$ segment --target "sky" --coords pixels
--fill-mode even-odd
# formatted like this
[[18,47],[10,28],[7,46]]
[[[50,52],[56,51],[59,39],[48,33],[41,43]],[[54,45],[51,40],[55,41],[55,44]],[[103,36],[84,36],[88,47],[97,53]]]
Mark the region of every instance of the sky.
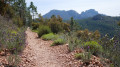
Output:
[[70,10],[74,10],[78,12],[78,13],[82,13],[80,12],[85,11],[90,9],[94,9],[100,13],[103,14],[111,16],[120,16],[120,0],[26,0],[27,6],[29,6],[31,1],[33,2],[36,7],[37,5],[37,10],[39,14],[40,12],[42,16],[43,15],[49,12],[49,11],[54,9],[59,10],[66,10],[66,11]]

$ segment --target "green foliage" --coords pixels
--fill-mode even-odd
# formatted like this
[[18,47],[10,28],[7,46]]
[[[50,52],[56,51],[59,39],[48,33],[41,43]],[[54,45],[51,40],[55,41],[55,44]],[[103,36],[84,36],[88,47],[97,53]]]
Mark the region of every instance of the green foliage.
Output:
[[66,23],[62,23],[63,25],[63,30],[66,32],[70,32],[70,24]]
[[61,23],[59,22],[50,22],[49,25],[53,33],[57,33],[63,31],[63,28]]
[[27,26],[31,27],[32,23],[32,17],[29,10],[28,9],[26,14],[27,14],[26,18],[27,16],[26,26]]
[[38,33],[38,30],[31,30],[34,32]]
[[92,39],[97,40],[99,40],[101,36],[99,31],[97,29],[92,35]]
[[95,55],[98,56],[97,52],[98,53],[99,53],[103,51],[103,49],[101,45],[99,44],[97,43],[99,42],[93,41],[88,41],[90,42],[86,42],[83,44],[83,48],[87,51],[90,52]]
[[85,31],[77,31],[77,37],[84,41],[86,41],[90,40],[89,33],[88,29],[83,30]]
[[81,59],[85,57],[84,53],[78,53],[76,54],[75,55],[76,60],[77,59]]
[[15,17],[13,18],[12,19],[14,24],[18,25],[20,27],[24,26],[23,25],[23,20],[19,17]]
[[7,9],[5,9],[7,4],[3,1],[0,0],[0,14],[3,16],[5,14],[6,10]]
[[13,52],[13,54],[17,52],[18,53],[22,51],[25,45],[24,46],[25,42],[25,28],[21,27],[23,28],[20,28],[11,22],[10,22],[3,20],[4,19],[0,16],[1,21],[0,22],[0,45],[1,43],[0,48],[3,49],[8,49],[12,54]]
[[39,28],[39,23],[37,23],[33,22],[32,25],[32,29],[35,30],[38,28]]
[[[120,19],[120,17],[116,17],[104,16],[101,15],[100,17],[96,17],[95,15],[95,17],[86,19],[76,20],[76,22],[80,22],[79,23],[83,29],[89,29],[91,31],[100,30],[98,31],[102,34],[100,35],[103,36],[108,33],[111,37],[115,35],[117,35],[117,31],[116,30],[119,30],[120,32],[120,29],[118,25],[117,23]],[[99,19],[94,19],[94,18],[98,18]],[[99,16],[99,15],[98,14],[98,16]],[[118,28],[119,28],[119,29],[118,29]]]
[[64,39],[58,38],[59,39],[55,40],[51,46],[53,46],[65,44],[65,43]]
[[38,36],[40,37],[45,34],[51,33],[51,29],[48,27],[50,26],[40,25],[38,29]]
[[[76,47],[77,48],[80,43],[81,45],[81,41],[77,39],[79,38],[73,36],[69,36],[69,51],[73,51]],[[80,46],[79,45],[79,47],[80,47]]]
[[119,27],[120,25],[120,20],[118,23]]
[[61,22],[63,21],[61,17],[59,16],[61,15],[57,15],[58,21]]
[[9,19],[13,19],[13,22],[19,26],[20,27],[27,24],[29,26],[30,26],[32,18],[30,12],[27,7],[25,1],[26,0],[2,0],[4,1],[0,1],[0,14],[5,17],[9,20]]
[[110,64],[110,67],[115,67],[114,64]]
[[8,60],[8,62],[9,66],[16,67],[19,65],[20,59],[17,55],[10,55],[7,60]]
[[50,34],[46,34],[41,37],[43,40],[54,40],[58,38],[58,37],[59,36],[52,33],[48,33]]
[[120,36],[115,36],[111,38],[107,35],[105,35],[102,39],[101,37],[100,43],[103,47],[104,52],[103,52],[102,56],[112,61],[115,67],[120,67],[120,63],[119,65],[120,61],[119,62],[120,58],[120,51],[119,53],[120,49]]
[[75,56],[76,59],[82,59],[84,63],[85,62],[89,62],[92,55],[90,52],[87,52],[83,53],[76,53]]
[[83,41],[88,42],[86,41],[97,40],[95,41],[99,40],[101,35],[100,34],[98,30],[94,31],[96,32],[91,32],[87,29],[83,30],[77,31],[77,37]]
[[42,14],[38,14],[38,19],[35,20],[41,23],[45,22],[44,21],[44,18],[40,15]]
[[58,18],[55,18],[57,17],[53,15],[51,18],[51,20],[50,18],[47,24],[51,29],[53,33],[65,32],[69,32],[70,30],[70,25],[68,23],[64,23],[63,24],[62,19],[59,15]]
[[81,27],[80,26],[77,22],[76,23],[73,17],[71,17],[70,26],[71,31],[75,31],[80,30]]
[[31,13],[32,13],[33,20],[33,22],[35,18],[35,14],[37,14],[37,7],[34,6],[33,2],[31,2],[29,7],[28,8]]
[[69,46],[68,45],[69,49],[70,52],[77,48],[80,48],[82,43],[83,43],[81,39],[78,39],[77,35],[76,37],[76,32],[72,32],[68,33],[68,37],[67,35]]

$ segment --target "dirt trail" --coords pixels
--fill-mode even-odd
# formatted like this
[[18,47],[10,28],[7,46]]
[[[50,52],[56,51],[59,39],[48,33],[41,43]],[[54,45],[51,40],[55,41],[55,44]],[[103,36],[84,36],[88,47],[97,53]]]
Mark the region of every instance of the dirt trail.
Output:
[[22,60],[21,65],[20,63],[21,67],[66,67],[64,63],[66,62],[66,57],[68,50],[67,51],[67,46],[65,45],[56,46],[50,47],[50,46],[52,43],[52,41],[45,41],[41,39],[38,39],[37,37],[37,33],[32,32],[29,28],[28,28],[26,32],[27,36],[26,38],[27,45],[21,56]]
[[[109,61],[101,62],[101,59],[99,57],[93,56],[92,57],[90,61],[90,62],[89,66],[87,62],[87,65],[85,61],[84,63],[82,60],[79,60],[75,59],[74,54],[77,53],[81,53],[85,51],[82,49],[77,49],[73,51],[68,53],[68,49],[67,45],[49,46],[52,44],[52,41],[45,41],[39,38],[36,37],[38,37],[37,34],[38,33],[33,32],[28,28],[26,32],[26,46],[21,55],[19,55],[21,60],[20,67],[111,67],[106,63],[104,63]],[[6,60],[0,56],[0,64],[4,62],[6,65],[6,63],[8,64]],[[5,66],[0,66],[0,67],[4,67]]]

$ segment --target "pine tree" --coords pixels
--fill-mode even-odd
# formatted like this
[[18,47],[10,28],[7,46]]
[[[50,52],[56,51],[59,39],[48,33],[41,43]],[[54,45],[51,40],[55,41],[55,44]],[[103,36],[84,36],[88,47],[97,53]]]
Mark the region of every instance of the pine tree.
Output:
[[29,9],[27,9],[26,20],[27,23],[26,24],[27,26],[31,26],[32,22],[32,15],[30,13]]
[[41,15],[41,14],[38,15],[39,19],[38,17],[40,23],[41,21],[43,24],[44,20],[44,19]]
[[31,2],[29,8],[30,11],[32,15],[33,19],[33,22],[35,18],[35,14],[37,14],[37,7],[34,6],[33,2]]
[[76,31],[81,29],[81,28],[77,22],[76,23],[73,17],[71,17],[70,27],[71,31]]
[[51,22],[56,22],[57,20],[56,16],[54,15],[52,15],[50,21]]
[[61,22],[62,22],[62,17],[61,19],[60,15],[57,15],[58,21]]

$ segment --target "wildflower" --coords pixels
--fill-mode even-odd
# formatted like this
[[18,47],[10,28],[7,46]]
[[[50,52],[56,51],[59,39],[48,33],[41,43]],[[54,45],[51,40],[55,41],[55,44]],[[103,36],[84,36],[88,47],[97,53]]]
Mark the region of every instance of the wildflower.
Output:
[[88,45],[88,50],[90,48]]
[[13,48],[13,50],[16,50],[16,48]]

